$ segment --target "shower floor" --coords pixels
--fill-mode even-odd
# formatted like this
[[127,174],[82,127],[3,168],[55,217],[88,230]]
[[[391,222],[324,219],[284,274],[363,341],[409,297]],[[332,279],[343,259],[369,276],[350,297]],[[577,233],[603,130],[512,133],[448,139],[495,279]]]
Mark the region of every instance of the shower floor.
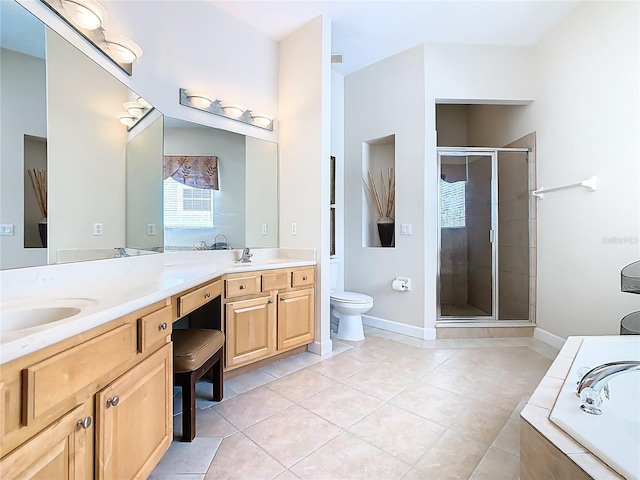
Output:
[[487,316],[491,314],[480,309],[470,305],[466,304],[441,304],[441,316],[444,317],[448,316],[453,317],[466,317]]

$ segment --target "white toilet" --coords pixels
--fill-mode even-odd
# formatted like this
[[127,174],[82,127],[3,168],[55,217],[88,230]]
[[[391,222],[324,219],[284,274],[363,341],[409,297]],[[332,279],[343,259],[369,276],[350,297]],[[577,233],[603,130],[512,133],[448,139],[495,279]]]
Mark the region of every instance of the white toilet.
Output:
[[336,336],[342,339],[352,341],[359,341],[364,339],[364,335],[362,319],[361,315],[370,310],[373,306],[373,298],[367,295],[360,293],[344,291],[336,291],[339,271],[339,261],[333,258],[330,263],[330,297],[331,313],[338,321],[338,328]]

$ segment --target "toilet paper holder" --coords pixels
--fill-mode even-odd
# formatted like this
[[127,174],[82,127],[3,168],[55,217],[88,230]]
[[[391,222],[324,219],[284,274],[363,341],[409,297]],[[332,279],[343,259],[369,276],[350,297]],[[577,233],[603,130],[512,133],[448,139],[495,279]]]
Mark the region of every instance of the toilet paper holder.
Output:
[[392,289],[398,291],[410,291],[411,289],[411,279],[406,277],[396,277],[396,278],[392,283]]

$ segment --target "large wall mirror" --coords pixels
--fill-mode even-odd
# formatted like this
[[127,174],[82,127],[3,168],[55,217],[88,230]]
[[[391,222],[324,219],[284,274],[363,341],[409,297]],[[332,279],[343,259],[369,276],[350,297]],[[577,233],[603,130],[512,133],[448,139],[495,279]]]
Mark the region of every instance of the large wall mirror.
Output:
[[[165,250],[220,249],[234,249],[246,247],[278,247],[278,161],[277,144],[267,141],[172,118],[164,117],[164,230]],[[194,178],[204,178],[199,184]]]
[[[149,114],[129,129],[118,120],[124,103],[139,98],[135,93],[14,1],[2,0],[0,4],[0,100],[1,104],[0,163],[0,268],[4,269],[141,254],[163,250],[162,188],[163,118],[157,110],[146,108]],[[44,170],[47,179],[46,208],[35,193],[42,190],[41,181],[32,182],[30,174]]]

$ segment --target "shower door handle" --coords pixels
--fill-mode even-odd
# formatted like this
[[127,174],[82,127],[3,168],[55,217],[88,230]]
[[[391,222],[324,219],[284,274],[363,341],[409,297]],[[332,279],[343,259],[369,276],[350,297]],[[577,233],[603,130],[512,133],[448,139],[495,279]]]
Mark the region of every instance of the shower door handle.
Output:
[[490,231],[490,243],[494,243],[495,241],[495,231],[496,230],[492,229]]

